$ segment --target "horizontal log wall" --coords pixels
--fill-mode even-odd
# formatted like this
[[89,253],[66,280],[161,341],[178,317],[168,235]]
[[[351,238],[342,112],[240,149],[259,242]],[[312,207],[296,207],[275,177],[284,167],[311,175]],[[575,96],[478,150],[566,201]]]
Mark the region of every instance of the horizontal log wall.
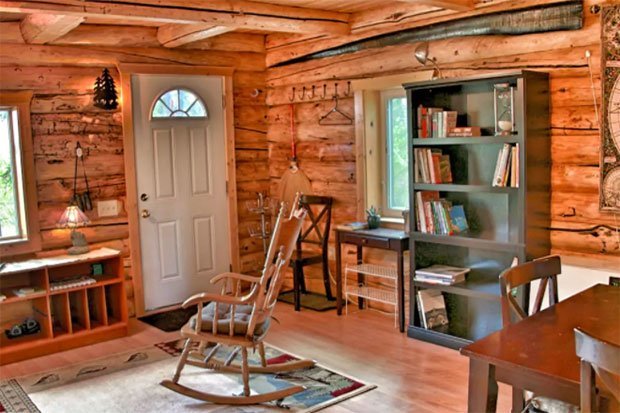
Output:
[[[170,50],[151,46],[154,33],[145,27],[144,43],[140,48],[126,46],[137,30],[127,30],[115,33],[118,38],[113,47],[53,46],[28,46],[11,42],[5,31],[0,48],[0,87],[4,89],[29,89],[34,91],[31,108],[39,207],[39,220],[43,242],[42,255],[51,255],[63,252],[71,244],[68,230],[55,229],[56,222],[71,198],[73,188],[74,148],[78,140],[85,149],[85,161],[95,210],[87,213],[92,223],[82,230],[92,248],[107,246],[121,251],[125,264],[130,314],[134,314],[134,303],[128,221],[124,207],[118,217],[98,219],[96,209],[96,201],[110,199],[124,201],[126,195],[123,156],[123,136],[121,111],[104,111],[93,106],[93,82],[105,66],[109,68],[118,85],[120,77],[114,66],[117,61],[125,63],[160,62],[236,67],[233,78],[237,171],[240,252],[243,271],[250,272],[262,258],[262,247],[248,236],[247,225],[258,222],[257,217],[246,214],[245,201],[254,198],[256,192],[269,192],[269,179],[267,165],[266,119],[264,57],[264,36],[244,34],[229,35],[233,52],[223,51],[222,43],[214,41],[204,47],[218,50]],[[86,36],[94,36],[93,27],[78,28]],[[78,183],[78,191],[85,188],[81,178]],[[69,36],[64,42],[71,45],[73,37]],[[9,27],[4,23],[0,23],[0,29]],[[262,92],[254,96],[256,88]]]
[[[484,36],[448,39],[431,42],[429,48],[431,55],[436,58],[446,77],[457,77],[503,69],[528,69],[549,72],[551,93],[552,177],[551,235],[553,252],[571,255],[586,255],[605,268],[620,267],[620,241],[618,234],[605,228],[598,228],[584,232],[574,232],[569,229],[592,227],[601,224],[616,226],[620,224],[620,217],[598,211],[599,132],[593,104],[585,52],[591,50],[596,94],[600,105],[600,16],[592,13],[589,7],[600,2],[586,0],[584,4],[585,18],[583,30],[515,36]],[[268,141],[269,147],[269,169],[273,194],[285,167],[290,135],[290,97],[293,86],[299,94],[304,86],[309,90],[315,85],[318,94],[326,82],[329,96],[334,92],[334,83],[338,81],[340,93],[348,80],[377,77],[426,70],[412,57],[417,43],[361,51],[356,53],[267,69],[269,117]],[[316,97],[310,101],[295,100],[295,107],[299,165],[310,178],[317,193],[335,197],[334,225],[357,218],[356,202],[355,138],[353,126],[318,126],[319,116],[332,108],[333,102]],[[268,37],[267,62],[282,61],[283,35]],[[319,292],[324,292],[318,267],[307,271],[310,288]],[[351,98],[340,99],[340,107],[353,116],[353,103]],[[393,261],[393,257],[373,252],[373,258],[379,262]],[[308,49],[316,50],[317,40],[308,39]],[[305,50],[304,39],[297,39],[298,50]],[[346,256],[349,261],[354,260],[354,251],[349,250]],[[332,273],[336,268],[331,262]]]

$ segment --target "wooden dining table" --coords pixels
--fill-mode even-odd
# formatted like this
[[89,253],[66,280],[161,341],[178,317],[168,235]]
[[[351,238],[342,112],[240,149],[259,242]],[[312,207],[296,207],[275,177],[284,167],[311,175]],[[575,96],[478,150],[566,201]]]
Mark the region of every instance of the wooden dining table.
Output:
[[598,284],[527,318],[493,333],[461,349],[461,353],[470,359],[468,402],[468,413],[495,412],[497,399],[498,381],[513,386],[513,411],[521,411],[523,407],[523,389],[531,391],[536,395],[557,399],[576,405],[580,405],[580,366],[575,351],[574,328],[579,327],[596,337],[620,345],[620,288]]

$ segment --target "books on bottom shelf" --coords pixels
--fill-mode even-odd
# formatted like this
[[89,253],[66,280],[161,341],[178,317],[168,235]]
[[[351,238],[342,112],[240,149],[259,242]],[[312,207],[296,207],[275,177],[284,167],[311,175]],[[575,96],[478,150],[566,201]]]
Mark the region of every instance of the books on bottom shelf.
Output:
[[497,187],[519,187],[519,144],[512,145],[507,143],[505,143],[499,151],[494,172],[492,186]]
[[447,199],[439,198],[439,191],[418,191],[416,194],[416,215],[417,227],[420,232],[438,235],[453,235],[466,232],[469,228],[463,205],[454,205]]
[[470,272],[469,268],[456,267],[447,265],[435,264],[428,267],[415,270],[414,275],[414,280],[417,281],[433,284],[444,285],[451,285],[465,281],[466,274]]
[[432,329],[448,324],[448,317],[444,298],[440,290],[426,289],[424,290],[419,290],[416,297],[422,326],[427,329]]

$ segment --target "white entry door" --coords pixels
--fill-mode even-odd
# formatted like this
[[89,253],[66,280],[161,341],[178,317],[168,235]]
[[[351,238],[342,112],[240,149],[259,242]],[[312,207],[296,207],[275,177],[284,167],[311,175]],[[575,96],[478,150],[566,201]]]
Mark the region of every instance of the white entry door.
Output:
[[139,205],[143,284],[146,311],[182,302],[196,292],[214,291],[209,281],[214,275],[229,270],[230,262],[228,207],[226,189],[226,158],[224,116],[222,105],[223,81],[221,77],[197,76],[133,75],[132,82],[134,127],[138,200]]

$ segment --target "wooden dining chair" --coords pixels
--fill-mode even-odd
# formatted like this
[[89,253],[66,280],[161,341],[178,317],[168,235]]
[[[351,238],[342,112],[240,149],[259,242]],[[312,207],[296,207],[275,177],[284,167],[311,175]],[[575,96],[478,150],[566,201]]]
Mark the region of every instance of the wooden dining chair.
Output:
[[[284,280],[284,275],[301,229],[306,213],[303,209],[295,209],[287,219],[283,204],[274,226],[272,238],[261,277],[256,277],[234,273],[224,273],[212,278],[211,283],[221,283],[221,294],[203,293],[192,296],[183,303],[183,309],[197,304],[197,312],[180,331],[181,335],[186,341],[172,380],[162,380],[161,385],[184,395],[212,403],[238,405],[256,404],[280,399],[303,391],[304,387],[297,385],[262,394],[251,394],[249,379],[250,373],[280,373],[313,366],[314,360],[299,360],[267,365],[263,340],[268,331],[278,295]],[[242,374],[243,392],[238,396],[199,391],[179,383],[183,369],[187,364],[208,369]],[[249,366],[248,361],[248,349],[258,349],[261,362],[260,366]],[[223,346],[229,346],[231,351],[223,361],[215,357],[217,352]],[[243,291],[240,281],[250,283],[251,287],[248,293]],[[233,364],[234,359],[241,351],[241,365]],[[205,355],[205,349],[210,342],[216,344]],[[276,260],[269,259],[270,253]]]
[[[308,227],[303,229],[296,243],[296,251],[291,261],[291,265],[293,268],[293,286],[294,292],[295,310],[299,312],[301,305],[301,292],[306,293],[304,267],[309,265],[322,264],[323,279],[327,300],[334,300],[331,291],[328,254],[329,235],[330,234],[333,198],[325,196],[306,195],[302,195],[299,200],[299,206],[305,210],[309,219],[309,223]],[[308,249],[303,249],[306,245],[311,248],[314,247],[314,250]],[[317,246],[320,251],[315,251]]]
[[[504,326],[520,321],[541,310],[546,288],[548,291],[549,306],[554,305],[559,301],[558,296],[558,290],[557,277],[561,272],[561,260],[559,256],[555,255],[545,257],[521,264],[507,269],[500,274],[502,322]],[[534,304],[531,310],[522,308],[515,298],[513,294],[514,289],[526,285],[530,286],[532,281],[540,280]]]
[[[545,292],[548,292],[548,299],[550,307],[558,303],[558,290],[557,277],[561,272],[561,258],[555,255],[541,258],[512,267],[507,269],[500,274],[501,303],[502,323],[504,327],[522,320],[540,311],[544,300]],[[560,406],[567,411],[573,407],[556,400],[529,394],[526,396],[523,389],[513,387],[512,394],[513,403],[512,412],[517,413],[529,410],[525,405],[525,400],[528,399],[528,406],[533,406],[544,412],[547,405]],[[523,286],[529,286],[525,291],[530,291],[531,283],[536,280],[540,281],[532,309],[522,307],[513,294],[516,288]]]
[[580,375],[581,383],[580,387],[581,413],[589,413],[602,411],[611,412],[620,412],[620,345],[603,341],[594,337],[587,332],[579,328],[574,328],[575,335],[576,353],[580,360]]

